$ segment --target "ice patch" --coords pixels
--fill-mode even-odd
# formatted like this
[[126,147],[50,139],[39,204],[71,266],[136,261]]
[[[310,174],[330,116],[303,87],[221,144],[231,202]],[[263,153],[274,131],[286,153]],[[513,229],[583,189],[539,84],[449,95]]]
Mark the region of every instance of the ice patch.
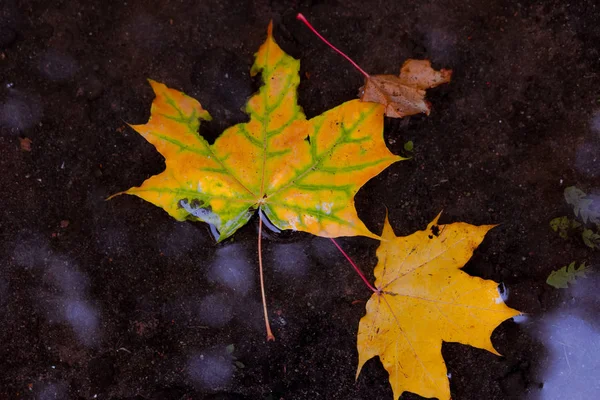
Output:
[[547,360],[541,364],[546,366],[543,376],[544,385],[540,393],[542,399],[568,399],[572,398],[589,399],[600,398],[600,381],[597,376],[600,369],[600,333],[589,323],[573,314],[567,313],[562,310],[544,319],[539,329],[538,334],[543,341],[550,354]]
[[247,294],[254,286],[254,275],[252,267],[248,261],[248,257],[246,249],[238,244],[232,244],[220,248],[216,251],[216,255],[207,273],[207,278],[212,282],[220,284],[232,290],[236,293],[243,296]]
[[198,313],[201,323],[208,325],[214,328],[224,327],[232,319],[233,309],[231,303],[226,295],[222,293],[217,294],[210,294],[202,299],[198,307]]
[[66,300],[63,307],[63,316],[70,325],[78,338],[84,345],[91,346],[95,341],[99,323],[98,311],[85,301],[76,299],[78,300]]
[[[43,280],[50,286],[54,288],[51,292],[41,291],[40,296],[42,303],[48,315],[49,322],[56,320],[60,323],[68,323],[78,340],[85,346],[91,346],[97,342],[100,320],[98,309],[86,300],[89,283],[87,276],[78,270],[69,259],[63,256],[53,256],[44,249],[41,254],[32,254],[24,260],[30,265],[43,270]],[[18,250],[23,252],[27,248],[22,248]],[[45,256],[42,260],[41,255]],[[53,297],[51,301],[47,300]]]
[[225,389],[232,379],[234,371],[234,366],[230,355],[224,350],[209,350],[195,355],[188,360],[187,369],[188,375],[193,382],[208,390],[216,390]]
[[38,123],[42,116],[42,110],[41,101],[38,96],[31,95],[27,95],[15,90],[11,90],[6,100],[0,104],[0,126],[5,126],[16,131],[23,131],[32,127]]
[[279,233],[282,231],[276,227],[263,212],[261,208],[259,208],[259,217],[268,229],[275,233]]
[[306,275],[309,269],[308,257],[305,251],[304,245],[297,243],[291,244],[276,244],[273,251],[273,259],[271,263],[276,271],[294,277],[301,277]]
[[495,303],[498,304],[505,302],[506,302],[509,296],[509,289],[502,283],[500,284],[499,284],[497,288],[499,295],[499,297],[495,299]]
[[343,256],[331,241],[330,239],[318,237],[316,237],[311,240],[310,249],[306,252],[318,260],[318,262],[324,265],[328,265],[334,262],[340,262],[345,259]]
[[579,146],[576,151],[575,166],[578,172],[590,178],[594,178],[600,176],[600,144],[591,142],[586,142]]
[[595,112],[591,119],[590,123],[590,127],[591,131],[599,135],[597,136],[600,137],[600,111],[596,111],[598,112]]
[[13,253],[13,260],[16,265],[26,268],[31,268],[43,265],[50,254],[46,241],[36,234],[26,233],[24,232],[16,236],[16,244]]
[[172,230],[164,231],[158,237],[158,246],[160,250],[166,257],[177,258],[185,256],[195,248],[203,245],[205,241],[205,235],[198,231],[200,228],[196,223],[196,225],[189,222],[176,222]]
[[600,281],[597,277],[590,277],[580,281],[570,289],[564,291],[564,298],[568,300],[556,311],[531,322],[529,328],[535,336],[543,342],[547,350],[547,358],[540,360],[542,370],[538,372],[537,379],[544,384],[541,390],[534,392],[527,398],[531,400],[588,399],[600,399],[600,381],[597,376],[600,369],[600,325],[597,318],[597,311],[600,306],[600,295],[597,289]]
[[83,295],[88,285],[88,280],[85,275],[69,266],[69,262],[65,259],[59,259],[52,259],[47,268],[45,278],[51,283],[62,290],[66,297],[70,297],[77,298]]
[[198,200],[194,200],[190,203],[187,199],[183,199],[179,201],[179,205],[184,209],[191,215],[195,217],[199,220],[208,223],[211,229],[211,232],[215,238],[217,241],[220,235],[218,231],[221,226],[221,221],[219,215],[213,212],[210,205],[203,207]]
[[61,383],[55,384],[57,383],[51,383],[41,389],[37,397],[37,400],[59,400],[68,398],[68,391],[65,385]]
[[512,318],[515,323],[519,324],[523,324],[529,322],[529,318],[530,319],[527,315],[523,314],[519,314],[521,315],[517,315]]

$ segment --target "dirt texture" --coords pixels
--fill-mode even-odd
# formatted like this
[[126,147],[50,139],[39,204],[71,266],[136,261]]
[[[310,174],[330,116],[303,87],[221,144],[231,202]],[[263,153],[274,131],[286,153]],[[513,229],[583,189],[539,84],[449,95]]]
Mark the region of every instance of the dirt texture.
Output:
[[[370,292],[329,240],[295,232],[268,233],[264,240],[267,294],[276,341],[266,344],[260,302],[257,259],[257,219],[253,219],[232,238],[217,246],[205,224],[178,223],[160,209],[131,195],[105,201],[108,196],[139,184],[165,167],[161,155],[125,123],[145,123],[153,96],[146,78],[157,80],[197,98],[215,119],[202,127],[202,134],[212,141],[227,127],[247,119],[241,108],[261,82],[248,76],[254,54],[265,38],[268,21],[273,19],[275,39],[286,52],[301,60],[300,103],[309,118],[356,96],[363,77],[294,18],[300,11],[330,40],[372,74],[396,74],[406,58],[428,58],[435,68],[453,68],[452,83],[429,91],[432,115],[386,121],[385,136],[392,153],[405,155],[404,142],[414,141],[413,159],[396,163],[364,186],[355,198],[359,214],[373,232],[381,232],[386,209],[398,236],[422,229],[443,209],[442,222],[497,223],[465,268],[470,274],[503,283],[509,291],[507,304],[528,314],[531,320],[552,311],[563,301],[562,292],[545,284],[548,273],[576,259],[598,264],[599,257],[576,240],[564,241],[548,228],[549,219],[572,212],[562,199],[565,186],[576,185],[591,192],[600,188],[600,9],[596,1],[427,1],[245,1],[223,0],[30,1],[2,0],[0,7],[0,235],[0,398],[63,399],[393,399],[386,372],[377,358],[369,361],[356,381],[356,331]],[[503,357],[459,344],[443,344],[453,399],[530,399],[542,394],[549,350],[524,324],[508,321],[495,330],[492,341]],[[361,237],[338,240],[372,280],[378,242]],[[420,398],[407,392],[401,399]]]

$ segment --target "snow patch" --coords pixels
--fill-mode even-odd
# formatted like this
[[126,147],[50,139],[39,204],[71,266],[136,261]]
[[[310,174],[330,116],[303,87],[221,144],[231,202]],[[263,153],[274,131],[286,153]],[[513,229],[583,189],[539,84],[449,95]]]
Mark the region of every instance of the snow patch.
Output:
[[241,296],[245,296],[254,286],[254,275],[252,267],[248,260],[247,250],[239,244],[236,243],[219,248],[216,252],[216,255],[209,268],[207,273],[207,277],[209,281],[223,285]]
[[188,375],[193,382],[205,389],[213,391],[225,389],[231,381],[234,373],[234,365],[230,356],[224,349],[220,350],[216,350],[212,349],[196,354],[189,359],[187,366]]
[[308,257],[305,251],[305,245],[298,243],[291,244],[278,244],[274,247],[272,260],[271,263],[276,271],[292,277],[303,277],[308,273],[309,267]]
[[218,293],[216,294],[211,294],[204,297],[200,302],[198,309],[198,315],[202,323],[214,328],[219,328],[224,326],[231,321],[233,314],[233,308],[227,296],[223,293]]
[[509,289],[502,283],[500,283],[497,288],[499,295],[499,297],[495,299],[495,303],[498,304],[505,302],[504,303],[508,300],[509,294]]

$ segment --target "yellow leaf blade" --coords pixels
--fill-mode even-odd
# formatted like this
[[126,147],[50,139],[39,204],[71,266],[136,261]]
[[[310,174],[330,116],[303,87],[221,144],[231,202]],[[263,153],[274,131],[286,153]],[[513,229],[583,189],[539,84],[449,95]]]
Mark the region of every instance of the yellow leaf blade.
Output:
[[424,230],[405,237],[396,237],[386,219],[382,242],[377,252],[378,263],[375,269],[376,286],[382,293],[375,293],[367,303],[367,313],[360,321],[357,345],[359,353],[359,363],[357,376],[365,362],[375,356],[379,356],[389,375],[395,398],[408,391],[424,396],[446,400],[450,398],[446,367],[441,354],[441,342],[456,342],[484,349],[498,355],[490,340],[493,330],[503,321],[520,313],[506,306],[500,296],[495,282],[470,276],[461,270],[485,235],[493,226],[475,226],[464,223],[437,225],[437,218]]
[[204,221],[214,226],[219,231],[219,240],[225,239],[246,223],[259,207],[277,228],[299,230],[326,237],[362,235],[377,238],[359,219],[354,206],[354,197],[361,186],[392,163],[402,159],[388,151],[383,138],[383,106],[351,100],[308,121],[297,102],[300,63],[282,50],[273,39],[271,24],[266,38],[256,54],[251,74],[262,73],[263,86],[247,101],[246,109],[250,121],[227,128],[211,146],[197,132],[201,119],[210,119],[209,115],[196,100],[156,82],[150,81],[156,94],[148,124],[131,126],[156,147],[166,160],[166,171],[143,182],[141,187],[126,191],[161,207],[178,220],[190,219]]

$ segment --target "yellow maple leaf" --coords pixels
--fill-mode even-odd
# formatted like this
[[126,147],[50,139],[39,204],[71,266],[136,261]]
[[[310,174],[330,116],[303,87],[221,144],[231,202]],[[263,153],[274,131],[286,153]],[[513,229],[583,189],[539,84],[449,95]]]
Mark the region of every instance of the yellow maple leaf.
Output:
[[299,83],[299,61],[286,54],[275,42],[270,24],[267,39],[256,54],[251,74],[262,73],[263,85],[249,100],[245,108],[251,120],[230,127],[211,145],[198,134],[201,119],[210,120],[210,114],[194,99],[154,81],[149,81],[156,95],[148,124],[131,126],[151,143],[166,159],[165,171],[146,180],[141,187],[135,187],[123,192],[138,196],[162,208],[178,220],[201,220],[216,227],[219,241],[230,236],[250,219],[256,209],[260,209],[277,228],[299,230],[326,237],[363,235],[376,238],[359,219],[354,206],[354,196],[363,184],[394,162],[403,159],[389,152],[383,139],[383,105],[351,100],[308,121],[297,101],[297,87]]
[[520,313],[506,306],[498,292],[497,283],[469,275],[461,270],[493,225],[475,226],[465,223],[438,225],[439,216],[424,230],[405,237],[396,237],[386,218],[381,244],[377,251],[378,263],[374,272],[376,278],[375,285],[378,291],[372,295],[366,306],[367,313],[359,323],[357,346],[359,355],[358,376],[365,362],[377,355],[388,372],[395,400],[406,390],[428,398],[435,397],[441,400],[451,399],[446,367],[441,352],[442,342],[456,342],[484,349],[499,355],[492,345],[490,337],[494,329],[503,321]]

